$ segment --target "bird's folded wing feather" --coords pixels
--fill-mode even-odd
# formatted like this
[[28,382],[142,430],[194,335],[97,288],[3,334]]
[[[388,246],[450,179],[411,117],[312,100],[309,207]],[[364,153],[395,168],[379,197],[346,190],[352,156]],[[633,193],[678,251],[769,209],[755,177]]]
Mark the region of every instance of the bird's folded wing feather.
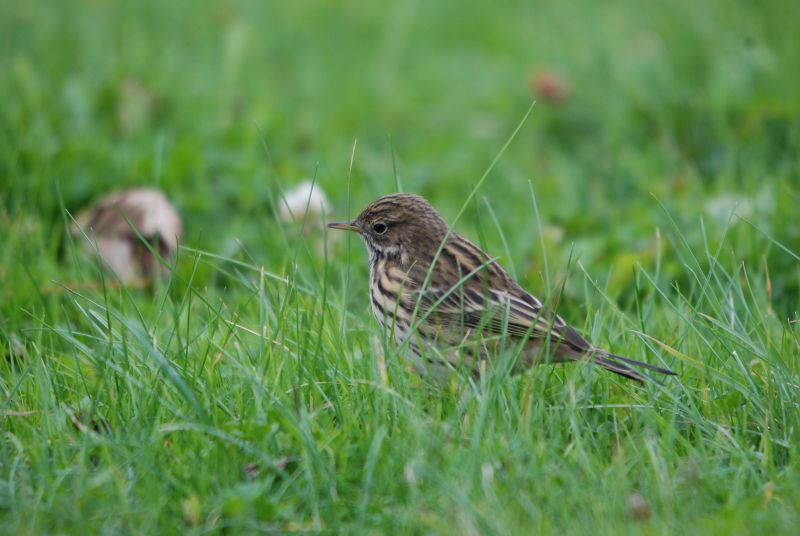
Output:
[[567,343],[578,351],[590,350],[591,345],[557,315],[548,313],[537,299],[527,294],[517,297],[506,291],[483,289],[477,289],[470,286],[454,289],[427,289],[421,293],[414,293],[420,301],[420,313],[435,316],[441,323],[479,329],[488,334],[505,334],[513,336]]

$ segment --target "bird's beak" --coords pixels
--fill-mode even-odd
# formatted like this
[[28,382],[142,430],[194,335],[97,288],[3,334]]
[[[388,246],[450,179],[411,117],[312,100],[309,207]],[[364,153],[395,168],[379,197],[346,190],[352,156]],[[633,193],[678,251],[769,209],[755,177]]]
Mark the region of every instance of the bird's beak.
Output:
[[331,222],[327,224],[328,228],[345,230],[354,231],[358,231],[359,227],[355,223],[354,221],[340,221],[336,222]]

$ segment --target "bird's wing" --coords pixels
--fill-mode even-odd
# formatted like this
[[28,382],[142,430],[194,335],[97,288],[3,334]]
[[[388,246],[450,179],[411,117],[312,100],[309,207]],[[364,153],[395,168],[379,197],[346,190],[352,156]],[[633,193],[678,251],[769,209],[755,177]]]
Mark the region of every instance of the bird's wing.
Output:
[[593,347],[586,341],[558,315],[548,312],[536,298],[526,293],[521,293],[517,296],[506,290],[480,289],[472,285],[464,285],[454,289],[428,289],[419,294],[422,314],[432,315],[441,323],[478,329],[487,334],[499,335],[503,334],[542,340],[548,339],[554,343],[565,343],[578,352],[589,352]]
[[[520,287],[506,271],[493,259],[489,257],[476,246],[454,232],[440,253],[442,258],[435,264],[429,278],[424,263],[409,269],[409,281],[421,281],[429,279],[429,286],[408,288],[410,300],[419,301],[421,314],[435,315],[438,323],[456,327],[477,329],[488,335],[507,335],[567,344],[579,354],[592,350],[592,346],[586,341],[559,316],[546,309],[540,301]],[[459,283],[454,286],[446,286],[455,281]]]
[[590,356],[592,362],[604,368],[628,378],[643,381],[647,378],[630,366],[640,367],[667,375],[675,375],[671,370],[610,353],[595,348],[559,316],[548,312],[536,298],[523,292],[516,297],[507,291],[488,290],[482,293],[473,288],[465,287],[462,293],[461,289],[451,290],[431,289],[419,295],[422,315],[432,315],[439,324],[459,327],[476,329],[487,335],[500,335],[504,334],[536,340],[549,340],[554,346],[563,345],[570,350],[565,356],[578,360],[582,356]]

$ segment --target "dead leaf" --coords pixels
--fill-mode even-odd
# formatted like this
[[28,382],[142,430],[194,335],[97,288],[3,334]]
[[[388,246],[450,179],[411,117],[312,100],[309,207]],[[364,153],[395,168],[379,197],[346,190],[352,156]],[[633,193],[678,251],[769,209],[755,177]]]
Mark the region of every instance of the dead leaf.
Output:
[[243,471],[246,476],[251,479],[255,479],[259,476],[260,472],[260,465],[254,462],[248,464],[244,466]]
[[626,502],[627,510],[627,514],[629,518],[641,521],[647,520],[651,517],[652,513],[650,505],[646,499],[640,493],[633,493],[628,496]]
[[199,498],[196,494],[192,494],[181,502],[181,506],[183,515],[184,523],[189,527],[194,527],[199,525],[201,520],[201,506]]
[[75,409],[65,405],[62,406],[70,422],[74,429],[81,433],[92,433],[100,435],[106,435],[112,432],[110,424],[106,418],[91,408],[91,401],[87,398],[83,398]]
[[166,277],[170,272],[153,255],[137,234],[141,235],[161,257],[168,260],[174,256],[183,233],[180,216],[161,190],[147,188],[136,188],[108,195],[93,206],[81,212],[72,226],[71,233],[77,238],[83,238],[83,233],[90,239],[83,241],[85,249],[90,252],[98,252],[108,268],[118,275],[123,284],[131,284],[141,277],[150,278],[159,273]]
[[549,104],[559,104],[563,102],[567,99],[570,90],[568,84],[560,74],[552,70],[546,69],[542,69],[533,73],[531,80],[531,88],[536,97],[542,101]]

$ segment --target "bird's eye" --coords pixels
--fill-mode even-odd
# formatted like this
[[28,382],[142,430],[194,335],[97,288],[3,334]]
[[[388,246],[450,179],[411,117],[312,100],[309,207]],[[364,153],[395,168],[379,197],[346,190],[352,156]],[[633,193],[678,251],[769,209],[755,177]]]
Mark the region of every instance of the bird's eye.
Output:
[[374,223],[372,227],[374,232],[377,234],[382,235],[388,230],[388,225],[382,222],[376,222],[378,223]]

